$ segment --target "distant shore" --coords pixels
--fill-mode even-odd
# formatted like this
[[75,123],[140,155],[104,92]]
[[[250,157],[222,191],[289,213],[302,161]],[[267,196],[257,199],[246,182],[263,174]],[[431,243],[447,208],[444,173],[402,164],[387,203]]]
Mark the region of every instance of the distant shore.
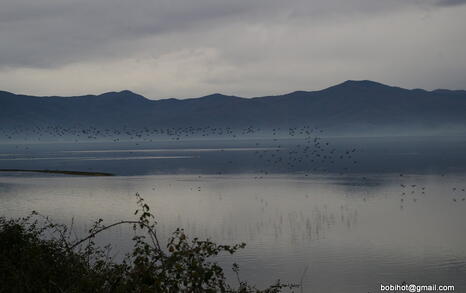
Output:
[[113,176],[115,175],[111,173],[99,172],[90,172],[78,171],[58,170],[39,170],[19,169],[0,169],[0,172],[33,172],[40,173],[61,174],[67,175],[88,176]]

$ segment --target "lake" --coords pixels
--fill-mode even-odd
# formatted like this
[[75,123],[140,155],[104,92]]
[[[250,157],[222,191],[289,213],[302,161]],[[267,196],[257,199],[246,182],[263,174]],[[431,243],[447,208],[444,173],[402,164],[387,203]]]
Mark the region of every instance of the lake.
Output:
[[[299,283],[303,277],[304,292],[380,292],[380,284],[386,284],[455,285],[457,293],[466,290],[466,236],[464,225],[466,221],[466,139],[462,137],[394,137],[388,138],[324,138],[321,147],[295,139],[277,140],[265,138],[209,141],[205,140],[177,142],[165,141],[146,143],[129,142],[114,144],[105,142],[38,144],[5,144],[0,146],[0,169],[38,169],[109,172],[117,175],[109,177],[87,177],[34,173],[0,172],[0,214],[6,216],[22,216],[36,210],[58,222],[70,224],[73,219],[78,234],[83,235],[94,219],[103,218],[106,223],[132,217],[136,206],[135,193],[139,193],[149,204],[156,215],[161,239],[167,239],[174,229],[182,226],[191,237],[208,238],[226,244],[247,242],[246,248],[233,256],[223,256],[218,259],[231,277],[230,263],[239,262],[241,277],[261,286],[271,283],[276,279]],[[121,227],[98,237],[99,243],[114,243],[113,253],[118,260],[131,246],[132,227]]]

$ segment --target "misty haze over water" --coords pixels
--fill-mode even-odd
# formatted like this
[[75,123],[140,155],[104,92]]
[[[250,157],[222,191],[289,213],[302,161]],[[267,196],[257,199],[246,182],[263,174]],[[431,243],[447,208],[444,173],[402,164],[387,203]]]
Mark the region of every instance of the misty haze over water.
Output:
[[[466,292],[466,78],[466,0],[295,0],[281,1],[259,0],[143,0],[139,1],[99,0],[0,0],[0,205],[0,291],[78,291],[100,282],[110,291],[140,291],[149,286],[202,286],[227,287],[215,266],[193,260],[202,254],[166,244],[171,235],[181,242],[186,240],[184,232],[172,233],[181,227],[189,238],[210,239],[219,244],[247,243],[247,247],[234,254],[216,256],[233,287],[244,285],[240,279],[262,288],[277,280],[304,285],[294,292],[350,293],[381,292],[381,285],[454,285],[454,292]],[[133,250],[134,229],[118,225],[99,234],[95,241],[101,247],[111,243],[114,270],[96,269],[85,253],[100,251],[87,249],[82,255],[78,244],[48,242],[43,253],[38,252],[32,238],[11,219],[30,215],[34,210],[60,224],[68,225],[79,240],[101,224],[110,224],[123,219],[137,220],[142,232],[149,210],[155,214],[162,250],[148,229],[154,249]],[[128,270],[120,270],[124,254],[135,251]],[[157,259],[141,270],[140,260],[149,254]],[[235,261],[240,265],[239,279],[230,268]]]
[[[113,173],[115,177],[81,177],[52,174],[5,172],[0,173],[0,199],[1,213],[8,216],[23,216],[35,209],[61,222],[68,223],[74,219],[78,233],[84,233],[92,219],[101,218],[108,222],[128,217],[135,208],[134,193],[139,192],[155,211],[162,239],[166,239],[176,227],[183,227],[188,235],[211,238],[221,243],[247,242],[247,248],[233,257],[241,266],[245,278],[262,286],[278,278],[297,282],[308,266],[303,282],[306,292],[377,292],[381,283],[430,283],[434,281],[465,288],[464,275],[466,271],[466,238],[462,232],[466,214],[464,174],[466,165],[466,138],[441,136],[369,137],[321,137],[315,141],[302,135],[291,136],[268,136],[218,137],[214,140],[203,138],[179,140],[108,142],[3,144],[0,149],[0,162],[2,169],[49,170],[65,170]],[[130,248],[131,229],[122,228],[105,234],[97,239],[101,243],[116,243],[113,250],[117,259]],[[225,265],[232,263],[232,257],[222,257],[218,260]]]

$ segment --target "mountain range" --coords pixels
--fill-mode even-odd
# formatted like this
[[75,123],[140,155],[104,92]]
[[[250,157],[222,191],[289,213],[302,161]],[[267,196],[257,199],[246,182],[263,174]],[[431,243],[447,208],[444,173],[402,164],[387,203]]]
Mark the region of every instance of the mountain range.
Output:
[[250,126],[261,127],[289,127],[303,125],[312,125],[338,132],[379,131],[390,129],[394,131],[419,130],[427,131],[431,130],[442,131],[452,130],[463,131],[466,125],[466,91],[441,89],[430,91],[419,89],[407,89],[390,86],[368,80],[358,81],[349,81],[318,91],[298,91],[282,95],[247,98],[215,94],[197,98],[152,100],[130,91],[110,92],[99,95],[90,95],[67,97],[41,97],[22,95],[0,91],[0,128],[30,127],[40,125],[57,125],[65,127],[87,126],[98,127],[180,127],[191,126],[195,127],[212,126],[237,128]]

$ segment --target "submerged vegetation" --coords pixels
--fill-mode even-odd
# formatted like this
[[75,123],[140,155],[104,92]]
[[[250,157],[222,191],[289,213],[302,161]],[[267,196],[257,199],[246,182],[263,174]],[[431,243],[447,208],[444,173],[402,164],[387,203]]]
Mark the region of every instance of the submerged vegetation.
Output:
[[[264,289],[259,289],[241,280],[238,265],[233,263],[232,269],[236,275],[238,284],[234,286],[228,283],[222,267],[211,259],[222,253],[232,254],[245,247],[244,243],[232,245],[219,245],[209,240],[189,239],[182,229],[176,229],[168,240],[166,245],[162,246],[157,235],[157,223],[149,207],[137,193],[138,208],[135,212],[137,219],[116,222],[105,226],[102,219],[97,220],[88,231],[88,235],[83,238],[74,237],[73,228],[62,224],[57,224],[35,212],[26,218],[14,219],[0,218],[0,292],[246,292],[280,292],[284,290],[298,288],[298,285],[284,284],[279,281]],[[116,262],[109,256],[110,246],[100,247],[94,241],[97,234],[120,225],[131,225],[135,232],[133,250],[120,262]]]

